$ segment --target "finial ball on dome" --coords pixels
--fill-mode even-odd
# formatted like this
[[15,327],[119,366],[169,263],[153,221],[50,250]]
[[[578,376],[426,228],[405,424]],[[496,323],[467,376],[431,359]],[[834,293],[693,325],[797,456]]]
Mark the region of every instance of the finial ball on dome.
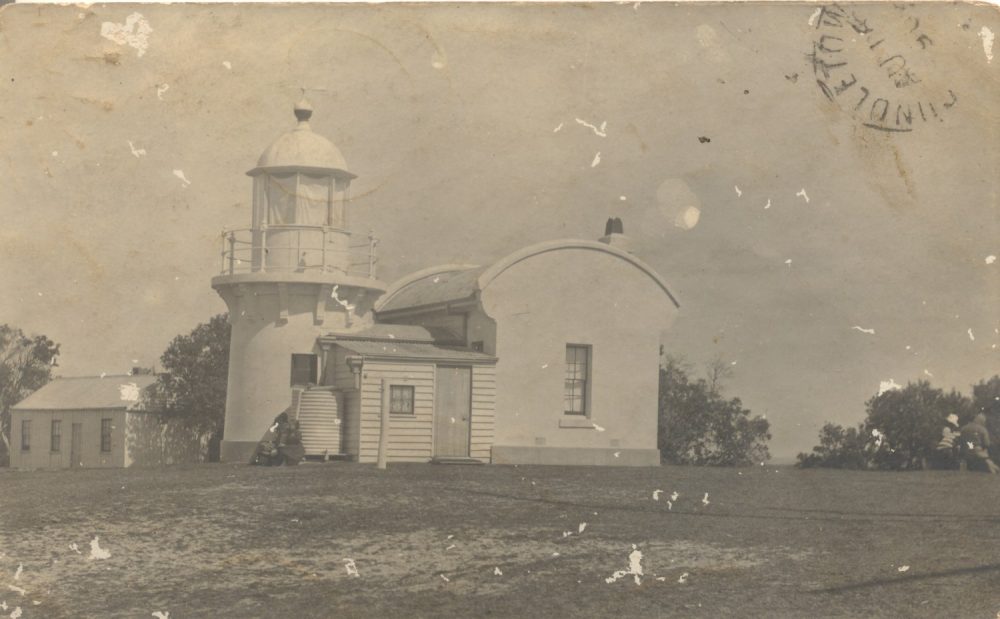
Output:
[[301,123],[309,120],[313,112],[311,104],[304,98],[295,105],[294,112],[295,116]]

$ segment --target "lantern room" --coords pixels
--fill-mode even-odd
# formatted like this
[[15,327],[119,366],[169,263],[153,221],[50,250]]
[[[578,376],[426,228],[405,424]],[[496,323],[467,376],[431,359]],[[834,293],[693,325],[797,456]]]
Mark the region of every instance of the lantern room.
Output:
[[344,157],[333,143],[312,131],[309,124],[312,113],[311,105],[303,99],[293,108],[298,126],[279,137],[263,152],[254,168],[247,173],[253,180],[253,203],[251,227],[249,231],[234,231],[229,236],[228,269],[231,273],[253,271],[315,272],[355,274],[373,265],[351,259],[361,247],[371,249],[372,239],[365,239],[352,244],[347,221],[347,205],[350,199],[350,184],[355,175],[347,171]]

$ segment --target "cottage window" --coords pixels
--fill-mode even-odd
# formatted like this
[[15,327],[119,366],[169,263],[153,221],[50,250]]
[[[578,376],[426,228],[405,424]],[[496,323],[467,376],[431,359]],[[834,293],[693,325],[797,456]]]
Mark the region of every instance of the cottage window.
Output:
[[397,414],[414,415],[414,387],[403,385],[390,385],[390,413]]
[[589,390],[591,347],[587,345],[579,345],[567,344],[566,349],[566,373],[564,385],[564,412],[568,415],[587,415],[589,404]]
[[291,375],[290,382],[291,386],[303,386],[318,383],[318,356],[314,354],[292,354],[291,359]]
[[31,421],[29,420],[22,420],[21,425],[21,451],[29,451],[30,449]]
[[112,448],[111,435],[112,437],[112,419],[108,418],[103,418],[101,421],[101,451],[105,453],[111,452]]
[[61,449],[61,420],[51,420],[51,426],[50,443],[52,452],[59,452]]

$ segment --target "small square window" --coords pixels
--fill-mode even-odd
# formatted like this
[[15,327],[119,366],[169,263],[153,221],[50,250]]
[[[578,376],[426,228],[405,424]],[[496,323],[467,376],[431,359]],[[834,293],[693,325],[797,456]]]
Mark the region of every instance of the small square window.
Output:
[[405,385],[390,385],[390,413],[404,415],[414,415],[414,387]]

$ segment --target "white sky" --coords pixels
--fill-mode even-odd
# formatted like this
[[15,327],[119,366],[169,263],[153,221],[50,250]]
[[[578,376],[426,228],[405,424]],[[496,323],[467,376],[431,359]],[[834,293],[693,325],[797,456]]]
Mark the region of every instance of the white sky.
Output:
[[[4,295],[0,295],[0,320],[60,341],[63,374],[95,374],[155,363],[170,339],[226,308],[208,285],[219,264],[217,236],[222,227],[249,225],[250,179],[244,175],[271,140],[294,125],[290,109],[304,85],[315,110],[312,127],[338,144],[356,175],[351,216],[356,228],[379,235],[384,280],[443,262],[485,263],[532,242],[562,237],[597,238],[608,216],[621,216],[642,257],[663,275],[683,304],[669,347],[698,365],[717,355],[737,364],[728,391],[773,423],[772,453],[783,457],[811,447],[822,422],[856,423],[881,381],[929,378],[934,385],[961,389],[1000,370],[1000,283],[998,255],[998,57],[988,62],[981,29],[1000,32],[996,11],[964,5],[858,7],[904,56],[921,82],[905,89],[895,88],[863,39],[843,42],[859,83],[902,100],[936,101],[942,121],[917,122],[910,133],[889,133],[864,127],[866,109],[852,110],[858,97],[831,103],[819,92],[807,54],[822,33],[809,25],[816,5],[696,6],[605,4],[597,6],[328,7],[144,6],[5,7],[0,15],[4,77],[0,108],[0,158],[6,178],[0,200]],[[150,27],[144,52],[101,36],[103,23],[122,25],[136,11]],[[693,229],[674,225],[691,205],[701,210]],[[920,32],[934,41],[926,50],[914,42]],[[575,119],[606,128],[604,138]]]

